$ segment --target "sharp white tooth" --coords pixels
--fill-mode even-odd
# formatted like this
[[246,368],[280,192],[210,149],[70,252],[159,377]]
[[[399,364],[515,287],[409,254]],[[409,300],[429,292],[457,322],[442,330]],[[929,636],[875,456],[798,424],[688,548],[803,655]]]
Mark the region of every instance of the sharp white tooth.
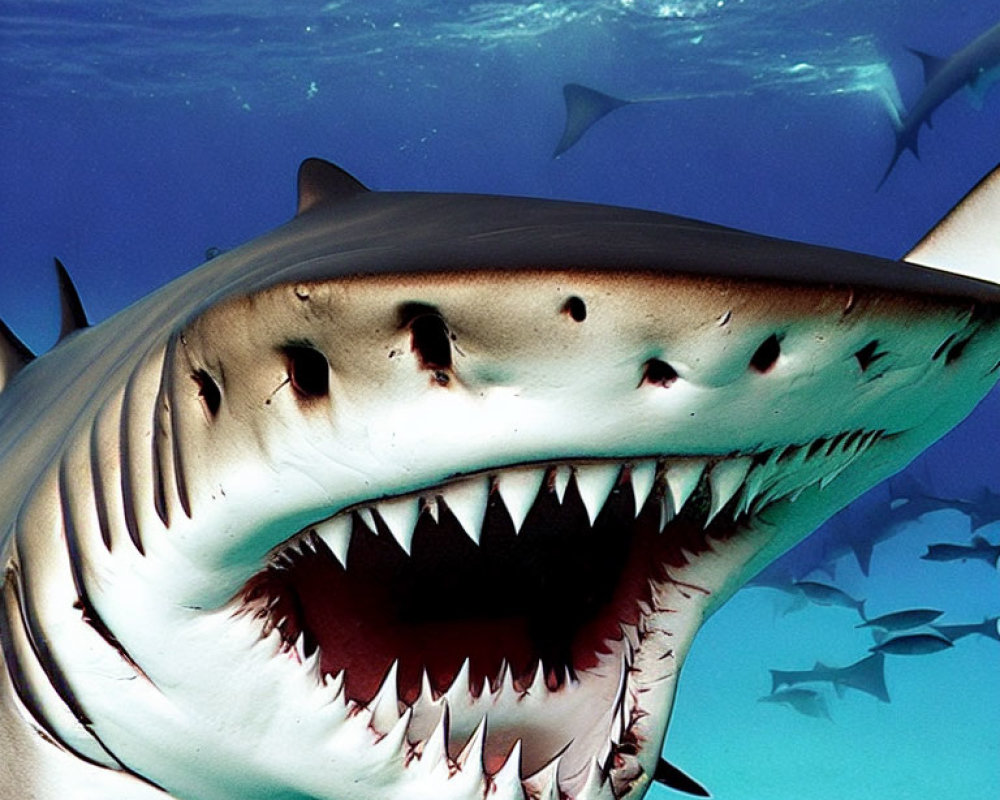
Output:
[[763,487],[765,473],[763,466],[758,466],[750,472],[745,482],[742,501],[740,505],[740,511],[744,513],[748,512]]
[[439,510],[437,497],[422,497],[423,509],[432,518],[435,523],[439,523]]
[[343,567],[346,568],[347,554],[351,536],[352,522],[349,515],[339,515],[312,526],[315,533],[326,545]]
[[695,459],[688,459],[681,461],[670,463],[666,471],[665,476],[674,514],[679,514],[687,501],[696,488],[706,465],[705,460]]
[[400,717],[397,690],[397,681],[398,661],[394,661],[386,675],[375,697],[370,704],[371,714],[371,723],[375,730],[381,733],[388,733],[394,728]]
[[504,684],[503,691],[511,697],[517,697],[520,693],[515,684],[515,673],[505,661],[504,668]]
[[460,710],[463,706],[469,706],[471,702],[470,691],[470,660],[466,658],[448,690],[445,694],[449,707],[455,708]]
[[633,463],[630,470],[630,478],[635,501],[635,516],[639,515],[647,500],[654,484],[657,467],[655,459]]
[[481,772],[483,768],[483,751],[487,729],[487,722],[485,714],[470,738],[456,759],[457,765],[464,771],[473,768]]
[[305,632],[300,632],[294,645],[294,651],[300,664],[304,663],[306,661],[305,646]]
[[566,465],[558,465],[553,469],[552,478],[552,487],[556,494],[557,499],[560,504],[563,503],[572,473],[572,469]]
[[428,672],[425,667],[422,673],[420,698],[418,698],[417,705],[424,707],[435,704],[434,693],[429,680]]
[[541,698],[548,692],[544,671],[541,659],[536,663],[536,668],[530,684],[522,696]]
[[608,497],[618,480],[621,467],[617,464],[592,464],[575,467],[575,476],[577,488],[586,510],[591,526],[595,521]]
[[614,744],[620,743],[624,737],[627,729],[627,723],[625,711],[625,704],[627,692],[627,680],[629,668],[629,659],[623,652],[620,668],[619,686],[616,695],[616,705],[610,738]]
[[371,509],[367,508],[360,508],[355,510],[356,512],[363,523],[373,533],[377,533],[377,527]]
[[785,446],[778,446],[773,449],[766,460],[765,464],[769,467],[773,467],[783,456],[786,450],[789,450],[794,446],[790,445]]
[[716,464],[711,471],[709,478],[711,493],[710,509],[705,523],[706,527],[716,515],[736,493],[740,488],[749,471],[752,462],[751,458],[744,457],[723,460]]
[[399,719],[392,728],[377,744],[384,754],[387,762],[390,758],[401,756],[408,745],[406,737],[407,731],[412,720],[413,711],[412,707],[407,707]]
[[420,512],[419,502],[411,497],[401,497],[380,501],[375,507],[382,519],[401,548],[409,555],[416,523]]
[[314,647],[313,651],[308,657],[303,660],[303,666],[307,672],[311,674],[317,682],[321,679],[320,666],[320,652],[318,647]]
[[497,489],[513,522],[515,533],[519,532],[527,515],[535,501],[545,476],[545,468],[531,468],[510,470],[502,472],[497,476]]
[[480,540],[490,489],[490,482],[487,476],[478,477],[446,486],[440,493],[441,497],[461,525],[468,536],[477,544]]
[[659,532],[662,533],[668,523],[672,520],[674,516],[671,499],[666,495],[659,500],[660,508],[660,515]]
[[523,797],[520,776],[522,743],[518,738],[503,766],[490,779],[490,794],[495,795],[503,800],[515,800]]
[[442,700],[442,707],[439,719],[432,732],[425,741],[421,752],[419,768],[421,772],[427,773],[435,771],[443,767],[447,773],[447,746],[450,722],[449,708],[446,702]]
[[323,675],[323,685],[330,693],[332,698],[336,698],[340,696],[344,686],[344,670],[341,670],[334,675],[329,674]]
[[[512,683],[513,679],[508,661],[505,658],[501,663],[500,671],[496,683],[497,688],[496,693],[498,697],[502,697],[513,685]],[[510,685],[508,688],[508,682]]]
[[[623,638],[627,644],[627,653],[633,653],[639,644],[638,630],[636,625],[622,622],[618,625]],[[648,613],[648,604],[645,604]],[[639,605],[643,604],[641,600]]]
[[826,475],[821,479],[819,484],[821,490],[824,489],[835,479],[855,460],[851,458],[838,466],[832,471]]
[[464,765],[451,761],[448,780],[449,796],[459,798],[484,798],[488,796],[487,779],[482,768],[482,759],[481,754],[474,759],[470,758],[469,763]]
[[526,788],[531,792],[530,796],[539,800],[560,800],[558,785],[558,773],[562,756],[559,755],[524,781]]

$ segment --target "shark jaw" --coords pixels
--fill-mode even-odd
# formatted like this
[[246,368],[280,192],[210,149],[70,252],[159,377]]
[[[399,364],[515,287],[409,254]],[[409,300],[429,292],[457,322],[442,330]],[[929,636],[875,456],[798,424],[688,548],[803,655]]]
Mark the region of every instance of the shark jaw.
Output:
[[882,437],[884,431],[856,431],[809,443],[727,458],[654,458],[512,467],[351,508],[307,528],[275,550],[267,567],[246,584],[239,611],[261,622],[263,635],[274,639],[278,656],[300,664],[316,683],[334,694],[345,715],[366,720],[373,744],[388,739],[406,743],[402,758],[447,777],[457,787],[471,784],[512,797],[543,798],[620,798],[641,793],[655,771],[665,710],[691,635],[724,576],[744,563],[761,535],[751,522],[768,506],[830,481]]

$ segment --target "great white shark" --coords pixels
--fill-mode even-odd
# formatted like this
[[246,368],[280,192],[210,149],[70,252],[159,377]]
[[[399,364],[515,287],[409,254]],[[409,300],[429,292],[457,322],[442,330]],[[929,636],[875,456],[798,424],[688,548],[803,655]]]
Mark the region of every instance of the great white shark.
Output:
[[227,800],[639,800],[655,779],[700,791],[660,757],[681,666],[698,626],[754,574],[865,489],[899,469],[968,413],[1000,376],[1000,170],[986,180],[900,262],[790,242],[653,212],[525,198],[371,191],[328,162],[310,159],[299,170],[299,213],[277,230],[221,255],[98,325],[87,328],[73,290],[64,280],[65,335],[53,350],[36,359],[7,327],[0,328],[0,555],[3,567],[0,641],[0,786],[5,797]]

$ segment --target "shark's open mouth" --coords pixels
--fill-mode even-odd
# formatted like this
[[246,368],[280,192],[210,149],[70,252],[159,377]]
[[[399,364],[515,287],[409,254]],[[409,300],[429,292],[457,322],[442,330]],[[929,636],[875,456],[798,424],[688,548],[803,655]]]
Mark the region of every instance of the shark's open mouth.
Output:
[[[314,668],[319,679],[336,685],[347,708],[368,715],[374,738],[403,733],[417,755],[440,738],[440,757],[457,770],[474,758],[487,776],[496,776],[517,752],[516,776],[540,797],[547,784],[565,789],[611,778],[616,797],[638,776],[623,769],[643,745],[632,726],[647,713],[635,688],[636,658],[653,624],[669,637],[669,608],[662,607],[662,586],[684,586],[686,594],[706,596],[710,589],[685,583],[686,568],[702,554],[746,529],[762,508],[814,484],[824,485],[884,434],[880,431],[856,431],[801,444],[724,458],[672,458],[522,466],[472,476],[419,492],[352,507],[299,533],[274,552],[267,567],[245,584],[242,609],[261,619],[265,634],[277,629],[287,655]],[[673,658],[667,647],[660,658]]]

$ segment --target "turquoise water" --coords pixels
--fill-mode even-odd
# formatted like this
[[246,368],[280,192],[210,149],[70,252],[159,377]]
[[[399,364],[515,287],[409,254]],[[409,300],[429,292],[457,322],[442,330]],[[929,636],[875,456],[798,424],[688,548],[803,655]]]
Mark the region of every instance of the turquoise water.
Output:
[[[920,139],[921,161],[906,152],[883,188],[874,190],[893,152],[892,115],[921,92],[921,65],[907,46],[946,56],[1000,20],[1000,3],[978,1],[728,0],[497,3],[389,2],[7,2],[0,11],[0,315],[34,348],[44,350],[56,336],[58,311],[50,259],[56,254],[70,267],[92,318],[99,320],[203,260],[206,247],[229,248],[287,219],[294,209],[294,172],[301,158],[318,154],[343,165],[372,187],[512,193],[610,202],[664,210],[780,236],[898,257],[1000,158],[1000,97],[989,95],[979,111],[956,97],[942,105]],[[682,679],[666,754],[725,800],[997,798],[1000,789],[1000,641],[973,636],[930,656],[885,656],[890,704],[851,689],[842,697],[818,683],[831,718],[808,717],[786,706],[759,702],[771,690],[769,669],[808,670],[816,661],[843,666],[867,654],[874,641],[851,609],[810,604],[785,614],[789,596],[771,588],[748,588],[738,594],[701,632]],[[967,516],[943,509],[903,523],[875,547],[867,576],[852,554],[811,544],[789,555],[776,574],[822,579],[865,601],[870,615],[923,606],[942,609],[942,623],[976,622],[1000,614],[1000,574],[985,562],[930,562],[919,559],[930,543],[971,541]],[[995,391],[973,419],[939,444],[914,471],[942,497],[967,497],[985,485],[999,492],[1000,398]],[[613,112],[559,159],[551,158],[565,121],[561,86],[574,81],[629,99],[656,99]],[[881,526],[864,517],[852,530],[878,535]],[[1000,524],[979,531],[990,541],[1000,541]],[[884,491],[868,502],[884,511],[889,501]]]

